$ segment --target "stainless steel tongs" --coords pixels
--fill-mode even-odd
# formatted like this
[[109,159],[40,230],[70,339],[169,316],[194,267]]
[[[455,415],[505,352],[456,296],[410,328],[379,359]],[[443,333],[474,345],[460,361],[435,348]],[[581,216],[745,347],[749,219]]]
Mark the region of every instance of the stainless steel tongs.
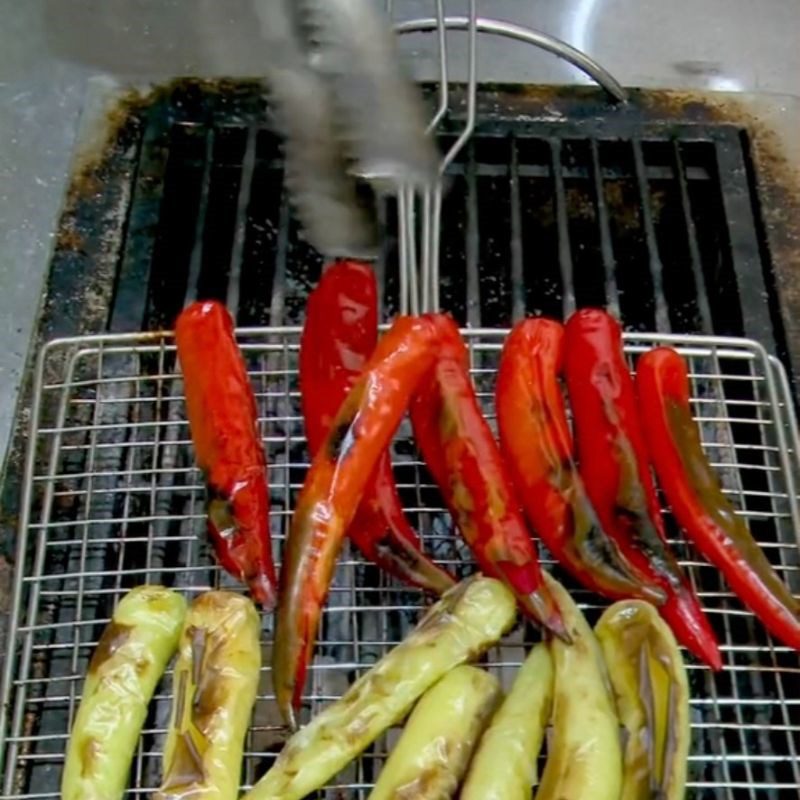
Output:
[[263,4],[275,51],[267,54],[267,75],[278,128],[285,138],[286,181],[292,202],[310,243],[326,256],[375,257],[378,244],[377,216],[374,199],[365,199],[359,187],[366,185],[375,193],[396,192],[401,186],[422,188],[433,183],[438,175],[438,155],[430,137],[426,135],[427,121],[422,101],[412,83],[403,75],[396,52],[393,31],[369,0],[268,0]]

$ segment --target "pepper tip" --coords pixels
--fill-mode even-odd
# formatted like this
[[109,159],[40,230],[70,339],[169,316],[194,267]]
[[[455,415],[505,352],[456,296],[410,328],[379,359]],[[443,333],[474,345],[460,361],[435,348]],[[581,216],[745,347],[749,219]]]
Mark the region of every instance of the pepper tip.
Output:
[[277,593],[274,584],[268,579],[266,575],[260,574],[249,578],[248,585],[251,594],[255,602],[265,611],[272,611],[275,607],[277,603]]

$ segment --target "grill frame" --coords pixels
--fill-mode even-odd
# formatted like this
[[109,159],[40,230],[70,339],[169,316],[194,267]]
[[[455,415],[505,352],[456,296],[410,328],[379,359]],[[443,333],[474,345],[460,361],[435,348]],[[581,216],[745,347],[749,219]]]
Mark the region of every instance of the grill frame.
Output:
[[[201,576],[198,584],[182,587],[191,595],[210,584],[232,585],[211,564],[210,550],[195,537],[203,529],[202,480],[193,465],[171,335],[156,333],[66,339],[46,345],[39,358],[20,530],[20,554],[33,550],[27,571],[18,570],[15,597],[22,625],[12,623],[9,642],[19,646],[20,659],[5,665],[12,710],[10,737],[0,744],[0,752],[8,745],[4,790],[9,800],[31,800],[57,793],[58,760],[67,730],[63,703],[74,714],[84,666],[103,624],[124,586],[150,579]],[[704,769],[715,777],[693,780],[694,797],[795,797],[800,786],[800,695],[792,696],[791,677],[800,672],[796,654],[772,643],[735,600],[718,588],[719,575],[679,538],[674,543],[718,629],[724,631],[725,672],[715,678],[706,668],[690,663],[694,725],[693,770]],[[750,506],[749,520],[777,519],[776,541],[765,548],[773,561],[778,553],[796,590],[800,583],[800,548],[796,483],[800,476],[797,427],[784,368],[757,343],[735,339],[626,334],[626,351],[631,358],[654,343],[676,343],[693,365],[693,408],[698,412],[705,445],[718,448],[713,459],[732,483],[735,502]],[[306,464],[295,372],[299,335],[297,327],[239,331],[258,401],[260,425],[270,461],[274,532],[285,525]],[[341,562],[327,617],[348,616],[362,621],[372,612],[382,619],[420,607],[421,595],[372,574],[359,557],[347,552]],[[449,567],[461,562],[461,552],[451,548],[439,507],[429,501],[431,489],[408,445],[395,448],[401,488],[430,550],[447,546]],[[338,689],[382,652],[387,630],[377,625],[373,640],[321,637],[312,686],[318,686],[322,673],[337,674]],[[480,399],[492,425],[491,385],[504,330],[464,330]],[[170,692],[162,685],[133,774],[152,789],[157,767],[155,730],[162,730]],[[513,634],[491,659],[507,682],[528,644],[538,638],[527,626]],[[125,565],[125,547],[145,549],[146,569],[104,566],[103,574],[85,565],[97,546],[110,552],[124,539],[118,564]],[[51,788],[49,792],[16,792],[14,786],[20,755],[24,764],[55,764],[43,773]],[[200,559],[196,570],[164,569],[151,560],[167,539]],[[764,449],[762,466],[745,463],[754,448],[737,437],[743,426],[757,427]],[[365,798],[370,755],[346,780],[347,796]],[[742,492],[742,475],[753,468],[767,473],[771,492]],[[50,722],[61,708],[63,730],[38,736],[35,717],[49,703]],[[567,582],[592,619],[605,604]],[[67,695],[27,701],[24,692],[66,685]],[[69,587],[77,587],[74,612],[81,624],[48,616],[47,608],[70,615]],[[131,458],[160,467],[150,482],[130,469]],[[58,577],[52,569],[61,549],[66,549],[65,569],[78,560],[79,568]],[[782,735],[786,744],[784,753],[762,753],[763,743]],[[311,707],[316,710],[333,695],[329,684],[323,692],[312,688]],[[52,632],[73,637],[72,644],[41,642]],[[751,401],[730,391],[735,382],[752,387]],[[251,781],[259,757],[249,748],[247,782]],[[70,493],[78,495],[76,510],[59,508]],[[71,664],[53,669],[65,648]],[[780,713],[784,724],[764,720],[764,714]],[[274,705],[262,692],[259,713]],[[174,513],[178,494],[189,513]],[[760,649],[739,638],[743,633],[762,643]],[[82,473],[66,474],[81,462],[90,464]],[[128,796],[144,797],[151,791],[137,787]],[[765,681],[778,696],[767,698],[762,687]],[[789,770],[790,780],[769,779]],[[132,497],[140,490],[145,496],[144,505]],[[697,716],[717,714],[719,723]],[[129,535],[144,524],[147,534]],[[737,738],[745,752],[732,752]]]

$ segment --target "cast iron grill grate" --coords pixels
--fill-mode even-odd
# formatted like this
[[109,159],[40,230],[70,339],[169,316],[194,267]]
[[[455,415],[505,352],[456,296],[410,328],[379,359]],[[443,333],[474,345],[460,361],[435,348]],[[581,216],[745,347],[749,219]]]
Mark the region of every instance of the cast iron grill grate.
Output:
[[[588,129],[581,123],[535,123],[511,121],[479,123],[475,135],[448,170],[449,189],[443,204],[440,278],[442,305],[464,325],[506,326],[525,313],[543,313],[559,318],[580,305],[605,305],[620,312],[627,329],[746,336],[782,349],[783,335],[768,279],[769,267],[758,233],[758,214],[747,172],[748,151],[745,134],[733,125],[608,125],[608,131]],[[145,129],[129,219],[133,234],[123,251],[111,329],[169,328],[188,295],[226,299],[242,325],[299,324],[306,296],[321,271],[322,258],[306,244],[285,200],[278,139],[267,129],[256,125],[210,124],[183,121],[157,134]],[[388,236],[378,267],[383,279],[386,314],[396,311],[399,278],[394,208],[385,209]],[[444,135],[443,150],[452,142]]]
[[[132,586],[148,581],[179,587],[190,595],[231,581],[217,569],[204,534],[204,486],[193,461],[179,375],[170,336],[134,334],[64,340],[47,346],[39,363],[33,433],[22,524],[32,558],[21,580],[23,604],[12,642],[20,656],[14,670],[4,796],[10,800],[57,797],[64,748],[91,652],[118,599]],[[718,676],[690,661],[693,737],[690,777],[694,797],[795,797],[800,787],[800,707],[797,654],[772,641],[730,593],[717,572],[673,531],[675,547],[697,588],[722,645],[726,669]],[[796,521],[796,433],[783,369],[759,347],[741,342],[685,337],[678,342],[691,365],[693,405],[707,449],[737,507],[745,514],[773,564],[796,591],[800,583]],[[305,716],[320,709],[408,632],[423,601],[418,592],[398,586],[347,550],[336,575],[304,704]],[[269,328],[243,330],[243,344],[257,398],[262,435],[269,457],[273,534],[278,552],[307,463],[297,384],[298,330]],[[473,567],[403,429],[395,444],[396,470],[406,509],[422,534],[428,551],[457,573],[467,574]],[[247,743],[244,780],[249,785],[271,762],[283,739],[269,681],[270,620],[265,620],[263,682]],[[145,798],[159,785],[161,747],[171,699],[169,677],[160,685],[135,759],[130,797]],[[504,330],[467,331],[473,373],[487,417],[493,422],[492,383]],[[337,778],[331,797],[365,798],[395,730]],[[507,683],[537,633],[525,625],[514,632],[486,659]],[[604,604],[567,580],[544,552],[543,562],[567,583],[593,623]],[[631,359],[657,337],[633,334],[626,341]],[[755,489],[754,476],[762,477],[765,490]]]

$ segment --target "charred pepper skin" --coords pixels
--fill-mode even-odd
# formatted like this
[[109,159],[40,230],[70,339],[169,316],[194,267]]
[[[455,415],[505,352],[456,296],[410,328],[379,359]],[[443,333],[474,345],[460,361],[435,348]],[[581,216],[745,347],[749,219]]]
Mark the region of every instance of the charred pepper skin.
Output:
[[456,324],[446,314],[427,315],[439,331],[440,347],[437,361],[413,399],[410,411],[416,441],[459,530],[473,552],[483,573],[502,580],[512,589],[523,612],[557,636],[568,639],[557,605],[543,579],[535,543],[526,528],[510,478],[496,442],[479,406],[468,370],[468,354]]
[[387,448],[409,404],[411,395],[433,364],[437,354],[437,332],[430,320],[400,316],[380,341],[374,353],[334,419],[324,443],[314,458],[298,498],[283,556],[273,658],[273,680],[278,705],[288,724],[295,728],[295,710],[300,704],[308,664],[311,660],[321,613],[343,539],[378,461]]
[[651,585],[624,557],[616,544],[603,530],[588,499],[573,456],[573,446],[559,379],[563,363],[564,326],[554,320],[531,317],[515,325],[505,342],[500,361],[496,387],[496,407],[501,446],[524,510],[532,527],[555,557],[584,586],[613,599],[636,597],[662,604],[666,595]]
[[704,454],[697,426],[691,414],[688,373],[684,359],[672,348],[661,347],[648,352],[638,360],[636,386],[642,415],[646,417],[645,436],[657,477],[676,519],[702,554],[724,574],[728,582],[746,606],[752,610],[774,637],[800,651],[800,604],[781,580],[754,539],[744,519],[738,515],[722,491],[717,477]]
[[637,406],[634,385],[623,356],[620,325],[612,316],[599,309],[583,309],[574,313],[567,323],[565,331],[565,373],[574,419],[580,473],[601,525],[617,544],[624,555],[651,583],[665,592],[668,600],[658,609],[680,642],[716,671],[721,669],[722,663],[716,638],[695,594],[667,544],[657,496],[650,469]]
[[[317,287],[309,297],[300,349],[300,376],[301,400],[307,437],[312,457],[320,450],[338,410],[360,375],[376,346],[378,320],[377,305],[378,290],[373,269],[367,264],[354,261],[337,261],[325,270]],[[388,452],[383,452],[348,531],[349,538],[368,559],[399,580],[439,596],[456,582],[452,577],[422,553],[420,540],[406,519],[394,479]]]
[[177,318],[175,329],[178,356],[183,376],[188,416],[197,462],[204,473],[208,489],[208,528],[219,562],[228,573],[247,584],[254,600],[267,610],[275,606],[277,585],[269,534],[269,499],[266,461],[257,425],[257,409],[243,359],[236,342],[231,315],[223,305],[215,301],[202,301],[191,304]]

